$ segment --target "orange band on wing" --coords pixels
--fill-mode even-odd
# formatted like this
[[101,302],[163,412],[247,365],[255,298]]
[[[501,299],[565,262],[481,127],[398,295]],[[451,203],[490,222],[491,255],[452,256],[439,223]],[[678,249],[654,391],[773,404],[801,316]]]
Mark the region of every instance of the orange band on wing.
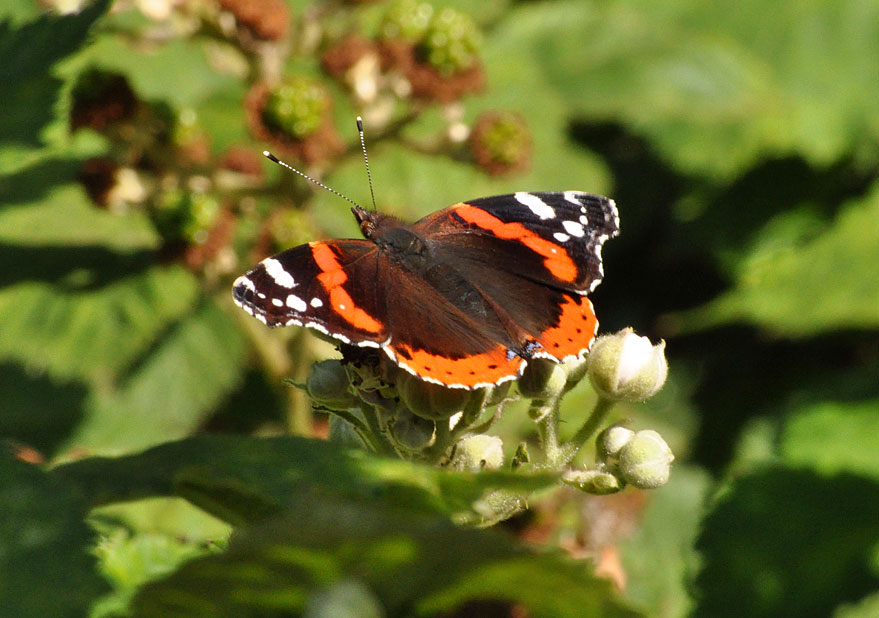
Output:
[[348,276],[344,271],[336,255],[327,244],[314,242],[310,244],[314,260],[321,272],[316,277],[328,294],[330,303],[335,313],[340,316],[351,325],[361,330],[372,333],[381,333],[384,329],[383,325],[361,308],[357,307],[350,295],[342,286],[348,280]]
[[566,294],[564,302],[561,306],[561,312],[557,324],[549,328],[538,336],[537,341],[544,347],[538,355],[549,355],[560,361],[567,357],[578,355],[582,352],[589,349],[596,333],[597,321],[591,302],[585,296],[571,295]]
[[486,352],[454,359],[436,355],[423,350],[412,348],[404,344],[392,344],[387,347],[395,354],[396,362],[425,379],[433,380],[446,385],[454,385],[472,387],[483,384],[495,384],[504,379],[517,375],[524,361],[518,355],[508,360],[506,349],[501,345]]
[[576,281],[578,273],[576,265],[564,250],[557,245],[542,238],[519,223],[506,223],[483,210],[462,202],[454,207],[455,212],[465,221],[490,232],[500,238],[519,241],[530,249],[543,257],[546,268],[558,279],[565,282],[572,282]]

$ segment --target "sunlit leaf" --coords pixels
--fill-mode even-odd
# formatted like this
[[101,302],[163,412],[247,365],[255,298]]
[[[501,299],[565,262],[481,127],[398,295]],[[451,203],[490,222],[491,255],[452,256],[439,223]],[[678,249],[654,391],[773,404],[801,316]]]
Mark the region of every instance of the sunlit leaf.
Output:
[[879,242],[879,185],[863,199],[850,202],[842,208],[833,224],[815,236],[802,240],[783,226],[777,226],[775,240],[764,239],[754,250],[750,258],[742,263],[733,289],[702,308],[682,315],[685,330],[699,329],[731,322],[752,322],[778,334],[793,337],[808,336],[819,332],[850,328],[874,328],[879,326],[879,278],[865,275],[875,269]]
[[811,467],[828,476],[845,472],[858,474],[879,479],[879,459],[875,456],[879,449],[879,433],[875,429],[879,424],[879,400],[870,400],[857,403],[828,402],[811,406],[791,415],[781,432],[779,448],[782,456],[793,465]]
[[169,325],[152,344],[148,351],[135,362],[112,388],[95,390],[87,408],[87,415],[69,442],[70,446],[92,449],[132,450],[189,435],[238,383],[242,376],[245,356],[245,342],[242,334],[231,317],[211,301],[203,301],[194,312]]

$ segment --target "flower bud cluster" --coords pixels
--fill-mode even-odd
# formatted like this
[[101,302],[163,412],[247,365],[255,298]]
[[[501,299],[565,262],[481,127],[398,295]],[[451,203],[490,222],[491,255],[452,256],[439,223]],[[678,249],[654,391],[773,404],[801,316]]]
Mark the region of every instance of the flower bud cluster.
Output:
[[636,432],[620,426],[612,426],[600,433],[596,442],[597,452],[599,459],[608,472],[612,474],[623,484],[629,484],[641,489],[653,489],[664,485],[669,479],[671,464],[674,460],[673,453],[661,436],[655,430],[643,430]]
[[[399,456],[441,463],[457,470],[471,472],[498,469],[506,465],[501,438],[483,433],[486,427],[476,424],[485,409],[505,398],[508,387],[472,391],[448,388],[419,379],[389,362],[378,350],[342,346],[344,359],[316,363],[306,386],[312,399],[331,410],[346,411],[342,418],[351,419],[364,404],[378,414],[377,421],[385,427],[385,436]],[[535,465],[560,469],[566,467],[604,419],[614,400],[640,401],[658,391],[667,374],[663,343],[655,346],[629,329],[599,339],[589,357],[560,364],[532,358],[518,382],[519,394],[532,400],[531,416],[542,427],[541,439],[552,439],[557,433],[550,425],[558,422],[558,401],[588,373],[600,396],[593,415],[567,444],[554,443],[555,452],[545,446],[544,458],[533,465],[525,443],[521,444],[510,464],[514,470]],[[596,437],[597,464],[588,470],[565,470],[562,481],[594,495],[618,492],[629,485],[645,490],[660,487],[668,481],[674,456],[663,438],[653,430],[634,431],[621,425],[611,425]],[[337,429],[333,435],[350,443],[350,433]]]

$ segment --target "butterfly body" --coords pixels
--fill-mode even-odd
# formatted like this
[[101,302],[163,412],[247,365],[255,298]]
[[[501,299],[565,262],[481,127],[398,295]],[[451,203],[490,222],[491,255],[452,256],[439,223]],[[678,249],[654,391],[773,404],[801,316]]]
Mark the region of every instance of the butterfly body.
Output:
[[597,195],[570,191],[562,193],[516,193],[459,203],[407,225],[394,217],[356,207],[352,209],[365,238],[313,242],[290,249],[264,260],[234,282],[233,295],[237,304],[269,326],[302,325],[322,332],[345,344],[381,348],[398,366],[425,380],[456,388],[476,388],[517,378],[530,358],[541,357],[560,362],[587,352],[598,324],[587,295],[603,277],[600,252],[603,242],[618,233],[618,217],[613,201]]

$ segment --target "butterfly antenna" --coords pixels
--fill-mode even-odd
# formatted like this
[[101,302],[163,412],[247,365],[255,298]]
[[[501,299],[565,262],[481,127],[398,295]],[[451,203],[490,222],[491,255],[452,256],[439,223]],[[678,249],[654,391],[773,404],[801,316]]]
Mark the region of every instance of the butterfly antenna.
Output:
[[299,175],[314,184],[338,196],[359,208],[363,209],[358,203],[341,193],[329,187],[321,182],[280,160],[268,151],[263,151],[263,155],[273,162]]
[[365,142],[362,118],[359,115],[356,120],[358,130],[365,164],[369,187],[372,199],[373,209],[377,210],[370,170],[370,169]]

